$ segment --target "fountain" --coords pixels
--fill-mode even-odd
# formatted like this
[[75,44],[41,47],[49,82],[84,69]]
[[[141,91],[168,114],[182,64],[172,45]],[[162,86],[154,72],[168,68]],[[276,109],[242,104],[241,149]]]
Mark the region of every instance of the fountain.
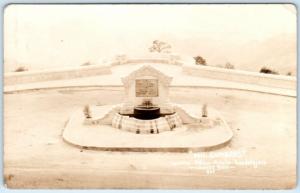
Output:
[[134,110],[133,117],[138,119],[147,120],[156,119],[160,117],[160,107],[152,105],[151,99],[145,99],[142,104],[143,105],[139,105],[135,107],[134,106]]
[[200,151],[222,146],[227,144],[234,135],[224,120],[215,110],[206,104],[202,105],[194,104],[179,104],[170,102],[169,97],[169,89],[172,78],[152,66],[143,66],[121,79],[124,85],[125,97],[123,103],[113,105],[95,106],[88,106],[73,114],[64,131],[63,136],[64,140],[72,144],[82,147],[96,148],[100,150],[125,151],[168,151],[175,152]]

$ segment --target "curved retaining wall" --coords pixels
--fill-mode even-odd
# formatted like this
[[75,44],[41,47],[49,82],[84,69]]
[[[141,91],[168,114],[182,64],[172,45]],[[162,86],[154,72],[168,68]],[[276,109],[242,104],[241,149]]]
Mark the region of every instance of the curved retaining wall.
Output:
[[111,74],[111,69],[110,71],[111,66],[126,64],[147,63],[158,63],[178,65],[182,65],[179,59],[179,56],[174,54],[162,54],[152,53],[141,56],[135,57],[129,57],[123,54],[110,59],[108,61],[104,61],[100,64],[89,66],[83,66],[70,68],[58,69],[45,70],[37,71],[11,72],[4,74],[4,85],[10,85],[37,82],[56,80],[68,79],[84,77],[100,75],[107,74]]
[[183,65],[183,63],[179,55],[175,54],[155,53],[149,53],[151,54],[147,54],[138,56],[129,56],[124,54],[118,55],[110,61],[109,65],[114,66],[114,65],[129,64],[148,63],[157,63],[168,64],[179,65]]
[[99,75],[107,74],[111,74],[110,66],[102,65],[94,65],[92,66],[85,66],[74,68],[56,69],[44,71],[33,71],[15,72],[5,73],[4,76],[4,85],[10,85],[26,83],[39,82],[53,80],[58,80],[76,78]]
[[296,83],[297,85],[296,77],[278,75],[274,75],[238,70],[234,70],[208,66],[202,66],[194,64],[193,58],[183,58],[175,54],[164,54],[152,53],[136,57],[125,55],[118,55],[114,58],[110,59],[102,64],[101,65],[85,66],[74,68],[42,71],[28,72],[19,72],[5,73],[4,78],[4,84],[9,85],[27,83],[44,81],[76,78],[89,76],[93,76],[107,74],[111,74],[110,66],[126,64],[147,63],[161,63],[165,64],[178,65],[182,66],[182,71],[188,75],[230,81],[278,88],[291,89],[296,90]]
[[279,75],[265,74],[254,72],[227,69],[215,67],[208,66],[190,65],[185,65],[182,67],[183,72],[188,75],[202,77],[216,79],[238,82],[263,86],[267,86],[287,89],[291,89],[296,90],[297,84],[297,82],[296,77],[287,76]]

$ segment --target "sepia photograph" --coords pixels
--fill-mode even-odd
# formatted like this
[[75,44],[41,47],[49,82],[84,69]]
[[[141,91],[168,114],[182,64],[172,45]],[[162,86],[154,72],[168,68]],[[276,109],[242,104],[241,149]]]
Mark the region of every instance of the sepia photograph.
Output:
[[297,10],[294,4],[10,4],[3,10],[3,49],[4,53],[3,76],[3,168],[4,187],[11,189],[273,189],[294,189],[297,185]]

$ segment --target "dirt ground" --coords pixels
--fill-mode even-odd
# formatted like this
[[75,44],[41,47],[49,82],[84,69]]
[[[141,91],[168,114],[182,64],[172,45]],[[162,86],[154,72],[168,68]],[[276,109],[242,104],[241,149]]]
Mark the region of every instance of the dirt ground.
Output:
[[[214,151],[218,152],[243,151],[245,155],[240,159],[261,161],[266,164],[256,167],[258,168],[238,164],[234,167],[217,171],[212,173],[200,167],[193,153],[125,152],[106,152],[76,148],[64,142],[61,137],[62,131],[71,113],[87,104],[113,104],[122,102],[124,96],[122,88],[86,88],[74,89],[46,90],[31,91],[4,95],[4,168],[5,182],[9,188],[182,188],[186,189],[201,188],[241,188],[245,189],[256,188],[272,189],[281,188],[294,188],[296,181],[296,98],[245,91],[203,88],[171,88],[170,95],[172,102],[183,103],[205,103],[219,110],[230,125],[235,135],[227,147]],[[215,161],[222,158],[206,158],[210,161]]]

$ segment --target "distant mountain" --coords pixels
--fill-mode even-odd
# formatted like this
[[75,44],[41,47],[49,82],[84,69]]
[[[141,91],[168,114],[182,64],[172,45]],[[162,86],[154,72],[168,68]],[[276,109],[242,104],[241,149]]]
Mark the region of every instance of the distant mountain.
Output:
[[[238,69],[258,72],[264,66],[268,67],[282,74],[290,72],[294,75],[296,74],[296,59],[297,55],[296,50],[296,35],[288,34],[277,35],[261,41],[254,41],[246,40],[243,42],[238,41],[233,37],[213,37],[208,38],[201,35],[187,37],[183,35],[179,36],[175,34],[166,34],[156,37],[146,35],[142,37],[135,34],[131,34],[123,38],[110,39],[98,38],[93,41],[86,41],[83,37],[76,42],[72,42],[72,37],[66,36],[63,41],[57,37],[55,41],[45,41],[44,44],[49,46],[49,49],[46,49],[42,52],[38,52],[42,46],[38,41],[30,41],[37,45],[32,45],[25,49],[20,51],[22,57],[18,61],[14,61],[13,58],[5,58],[5,72],[14,71],[17,67],[24,66],[30,70],[46,69],[64,66],[79,66],[87,62],[97,64],[104,58],[110,58],[117,54],[122,53],[132,55],[146,53],[150,51],[148,49],[151,45],[153,40],[157,39],[163,41],[168,42],[172,47],[171,51],[180,54],[192,57],[200,55],[205,59],[208,65],[215,66],[219,65],[224,66],[228,61]],[[33,55],[36,57],[28,57]],[[134,43],[131,41],[134,39]]]
[[281,74],[285,74],[291,71],[295,76],[296,72],[297,62],[296,42],[296,38],[291,35],[286,35],[282,34],[282,35],[275,36],[264,41],[260,42],[256,42],[251,45],[246,45],[241,48],[243,51],[241,55],[237,55],[236,60],[240,62],[239,68],[254,71],[259,71],[262,66],[266,66],[273,69],[277,71]]
[[281,74],[285,74],[291,71],[294,76],[296,74],[297,64],[297,58],[296,39],[295,35],[289,34],[281,34],[262,41],[252,41],[241,44],[229,40],[219,41],[213,39],[201,38],[189,38],[177,41],[169,37],[169,42],[174,44],[174,51],[180,53],[193,56],[200,55],[205,58],[208,64],[212,66],[225,65],[227,61],[234,65],[236,69],[238,69],[257,72],[264,66],[268,67],[277,71]]

